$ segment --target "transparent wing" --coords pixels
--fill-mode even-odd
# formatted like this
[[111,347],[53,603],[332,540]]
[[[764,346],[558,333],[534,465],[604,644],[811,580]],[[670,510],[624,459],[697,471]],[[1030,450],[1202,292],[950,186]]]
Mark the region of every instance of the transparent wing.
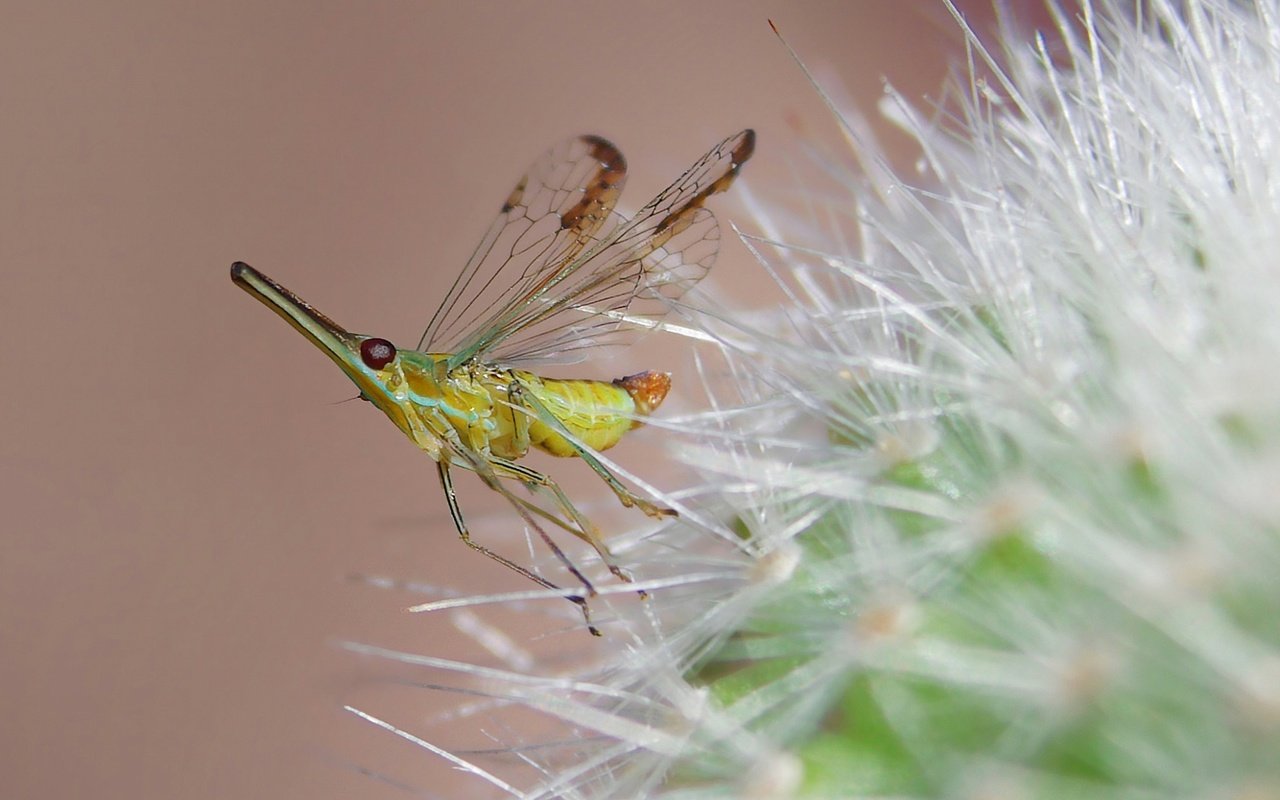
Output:
[[504,363],[571,359],[582,350],[614,343],[665,313],[670,305],[706,274],[717,256],[720,234],[714,215],[702,206],[709,196],[726,190],[754,150],[754,131],[745,130],[722,141],[628,221],[613,213],[612,224],[587,236],[592,245],[559,265],[548,264],[546,274],[523,284],[521,292],[453,350],[452,366],[475,357]]
[[545,308],[536,314],[531,306],[528,319],[519,321],[510,335],[505,337],[487,358],[503,363],[518,364],[574,362],[586,357],[589,350],[626,343],[637,331],[651,328],[670,311],[671,305],[708,273],[717,256],[720,240],[718,221],[709,209],[696,209],[686,227],[664,244],[643,255],[637,252],[585,272],[571,289],[573,294],[544,299]]
[[453,352],[492,316],[494,309],[507,308],[531,291],[541,277],[572,261],[591,241],[611,212],[626,180],[626,162],[619,150],[604,138],[588,135],[568,139],[544,153],[517,183],[494,221],[432,318],[417,347],[428,352]]

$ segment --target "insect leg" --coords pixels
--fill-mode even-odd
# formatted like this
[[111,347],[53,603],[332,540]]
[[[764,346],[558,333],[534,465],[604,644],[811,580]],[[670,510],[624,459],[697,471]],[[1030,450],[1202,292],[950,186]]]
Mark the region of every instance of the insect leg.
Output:
[[[554,479],[542,473],[508,460],[495,457],[491,460],[498,475],[518,480],[526,484],[544,488],[552,494],[561,511],[579,526],[575,529],[569,525],[560,525],[593,547],[612,574],[626,582],[633,582],[633,577],[626,571],[615,563],[613,557],[599,531],[573,504]],[[543,511],[527,501],[503,491],[513,502],[530,505],[534,510]],[[641,591],[641,596],[647,596],[645,592]]]
[[[562,588],[542,577],[472,540],[461,513],[453,486],[448,463],[442,459],[437,464],[440,478],[452,519],[462,540],[466,545],[522,575],[545,588],[558,593],[564,592]],[[589,632],[595,636],[601,636],[600,632],[592,623],[589,609],[586,599],[579,595],[566,595],[566,599],[578,605],[584,616]],[[591,585],[574,567],[569,567],[590,592],[595,592]],[[566,559],[543,533],[543,537],[562,560]],[[533,522],[525,515],[528,521]]]
[[613,491],[624,507],[636,507],[649,516],[658,518],[678,515],[675,510],[657,505],[648,501],[626,488],[612,472],[588,449],[580,445],[566,428],[532,392],[521,389],[512,392],[513,402],[518,398],[518,402],[533,412],[541,422],[551,427],[565,439],[573,449],[576,455],[588,464],[606,483]]
[[[545,511],[506,492],[493,468],[493,457],[486,446],[479,450],[464,444],[457,430],[437,410],[431,419],[438,424],[430,426],[433,433],[447,442],[454,455],[458,458],[457,465],[474,472],[487,487],[502,494],[512,501],[517,511],[525,521],[538,535],[551,552],[584,587],[589,596],[596,594],[593,585],[529,514],[530,510],[565,529],[573,531],[567,524]],[[446,483],[448,492],[453,492],[450,479]],[[438,459],[437,464],[446,463],[444,459]]]
[[532,503],[509,492],[500,482],[500,475],[494,470],[494,456],[487,454],[480,458],[477,454],[467,453],[469,460],[466,467],[474,471],[487,487],[501,494],[511,502],[526,524],[532,528],[551,552],[574,577],[583,585],[589,596],[594,596],[597,592],[592,584],[574,563],[535,520],[529,513],[532,512],[576,535],[579,534],[572,526]]

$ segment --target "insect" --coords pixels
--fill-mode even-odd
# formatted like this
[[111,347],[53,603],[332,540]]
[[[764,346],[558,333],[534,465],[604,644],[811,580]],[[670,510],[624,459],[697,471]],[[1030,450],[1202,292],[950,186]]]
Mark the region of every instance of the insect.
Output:
[[[241,261],[231,265],[231,278],[326,353],[358,387],[361,397],[381,409],[404,434],[435,461],[453,522],[466,545],[579,605],[594,635],[587,600],[596,590],[538,523],[547,521],[591,545],[614,576],[630,582],[631,576],[616,563],[598,529],[578,510],[552,478],[517,462],[532,446],[556,456],[579,457],[609,486],[623,504],[659,518],[676,513],[633,494],[594,454],[613,446],[663,401],[670,387],[669,374],[649,371],[611,381],[547,379],[522,367],[540,362],[573,360],[602,346],[620,343],[637,328],[648,327],[710,269],[718,251],[719,228],[704,201],[728,188],[754,150],[755,134],[750,128],[723,140],[628,220],[613,209],[625,182],[627,164],[617,147],[601,137],[586,135],[564,141],[539,158],[508,195],[498,216],[455,281],[414,349],[398,348],[385,338],[350,333],[275,281]],[[476,473],[486,486],[504,496],[584,589],[571,593],[472,539],[455,495],[450,469],[456,467]],[[540,504],[512,490],[521,484],[546,502]]]

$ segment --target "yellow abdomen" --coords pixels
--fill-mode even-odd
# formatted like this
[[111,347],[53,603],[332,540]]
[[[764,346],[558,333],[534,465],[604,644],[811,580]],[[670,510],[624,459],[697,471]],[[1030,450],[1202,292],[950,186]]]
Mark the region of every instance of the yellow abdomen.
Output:
[[[670,386],[670,377],[664,373],[648,372],[613,381],[543,379],[528,372],[517,372],[520,383],[571,433],[594,450],[605,450],[617,444],[625,433],[641,423],[636,418],[647,415],[662,402]],[[529,429],[530,444],[553,455],[565,457],[577,455],[577,450],[565,437],[543,422],[534,420]]]

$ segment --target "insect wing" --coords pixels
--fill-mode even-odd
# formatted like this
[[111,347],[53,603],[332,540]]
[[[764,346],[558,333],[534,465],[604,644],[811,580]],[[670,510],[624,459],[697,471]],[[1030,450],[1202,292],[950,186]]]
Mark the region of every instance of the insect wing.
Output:
[[497,362],[517,364],[564,363],[582,360],[592,350],[626,343],[637,331],[652,328],[670,311],[673,303],[708,273],[718,254],[720,231],[715,215],[703,207],[690,216],[688,226],[671,237],[668,242],[641,255],[637,254],[586,273],[571,295],[546,298],[540,314],[532,314],[499,343],[490,357]]
[[503,310],[517,304],[588,246],[608,218],[626,180],[626,162],[616,147],[601,137],[586,135],[566,140],[542,155],[519,181],[502,206],[500,212],[432,318],[419,343],[418,350],[455,353],[484,344],[483,338],[476,342],[476,332],[490,330]]
[[726,190],[754,150],[754,132],[747,129],[721,142],[629,220],[618,220],[584,252],[538,282],[530,282],[530,290],[494,316],[492,323],[461,343],[458,353],[505,363],[570,360],[585,349],[614,344],[666,313],[672,304],[708,272],[717,256],[720,234],[714,215],[702,206],[709,196]]

